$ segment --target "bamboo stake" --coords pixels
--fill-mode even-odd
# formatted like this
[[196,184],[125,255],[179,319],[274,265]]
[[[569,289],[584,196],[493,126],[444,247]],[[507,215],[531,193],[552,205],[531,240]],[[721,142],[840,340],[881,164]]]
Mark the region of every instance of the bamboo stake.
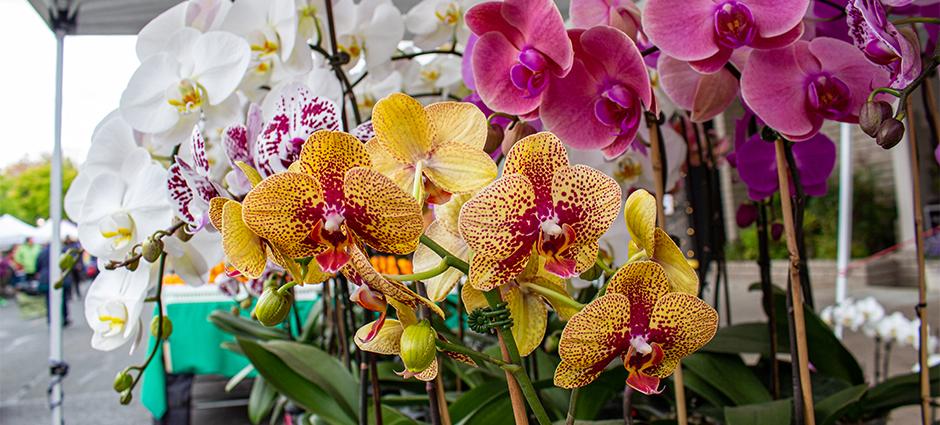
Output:
[[796,344],[797,350],[796,366],[798,370],[803,411],[796,414],[803,414],[803,423],[807,425],[815,425],[814,404],[808,366],[807,339],[804,318],[802,290],[800,283],[800,258],[797,245],[793,206],[789,188],[790,182],[790,174],[785,152],[785,142],[782,138],[775,141],[776,151],[776,158],[783,219],[790,262],[789,273],[791,281],[791,297],[792,309],[791,316],[792,324],[795,330],[795,337],[791,344]]
[[[528,418],[526,412],[526,404],[520,387],[514,376],[507,370],[505,373],[513,412],[516,425],[528,425]],[[512,361],[509,355],[502,333],[497,333],[502,356],[502,359],[507,362]]]
[[932,424],[930,404],[930,380],[927,359],[928,331],[927,298],[923,228],[924,217],[923,216],[918,149],[915,125],[914,112],[911,100],[909,96],[906,103],[908,139],[910,143],[909,149],[910,153],[914,210],[915,245],[916,249],[918,273],[918,303],[916,312],[920,320],[919,350],[921,411],[922,425]]
[[[648,112],[646,116],[649,133],[649,139],[651,147],[651,157],[655,188],[655,195],[657,207],[657,222],[660,227],[665,227],[664,199],[665,191],[665,180],[664,176],[665,166],[665,161],[658,118],[653,114]],[[679,425],[688,425],[684,386],[684,382],[681,363],[675,368],[674,377],[677,421]]]

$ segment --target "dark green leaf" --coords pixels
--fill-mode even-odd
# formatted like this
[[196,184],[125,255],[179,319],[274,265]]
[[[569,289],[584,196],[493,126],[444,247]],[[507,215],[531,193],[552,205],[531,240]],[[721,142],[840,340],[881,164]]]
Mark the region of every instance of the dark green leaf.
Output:
[[[395,409],[384,405],[381,406],[382,420],[383,425],[417,425],[417,422]],[[369,407],[369,414],[368,423],[374,425],[375,421],[374,408],[370,402]]]
[[253,338],[265,340],[276,339],[288,339],[288,334],[283,329],[265,327],[254,321],[235,315],[230,312],[222,310],[215,310],[209,316],[209,320],[218,327],[224,331],[236,336]]
[[254,425],[259,424],[271,411],[275,403],[277,395],[277,391],[260,376],[257,376],[254,381],[249,396],[247,410],[250,422]]
[[844,389],[822,400],[815,404],[815,413],[817,424],[822,425],[831,425],[842,416],[843,412],[854,404],[864,395],[868,388],[867,384],[861,384]]
[[721,408],[725,406],[733,406],[734,404],[731,400],[719,391],[706,380],[697,374],[692,368],[684,368],[684,381],[686,388],[694,392],[716,407]]
[[458,424],[464,423],[472,415],[493,401],[500,398],[504,398],[508,399],[508,391],[505,380],[499,379],[493,379],[463,394],[453,403],[449,407],[451,418],[453,423]]
[[244,338],[237,338],[242,350],[261,375],[274,389],[308,411],[314,413],[329,423],[337,425],[357,425],[357,415],[351,415],[339,406],[331,396],[321,388],[297,373],[274,354],[268,351],[256,341]]
[[[913,373],[890,378],[868,390],[859,403],[860,414],[878,416],[898,407],[919,404],[920,400],[919,391],[919,374]],[[940,395],[940,366],[935,366],[930,369],[930,385],[933,397]]]
[[771,396],[762,383],[737,355],[709,353],[698,353],[683,359],[683,365],[702,378],[731,400],[735,405],[742,405],[760,403],[772,400]]
[[348,371],[338,359],[314,346],[291,341],[273,340],[261,343],[263,347],[277,356],[293,370],[325,391],[345,410],[352,416],[357,416],[358,396],[358,379]]
[[784,399],[757,404],[752,404],[733,407],[729,406],[724,408],[725,418],[726,425],[790,425],[791,421],[791,399]]

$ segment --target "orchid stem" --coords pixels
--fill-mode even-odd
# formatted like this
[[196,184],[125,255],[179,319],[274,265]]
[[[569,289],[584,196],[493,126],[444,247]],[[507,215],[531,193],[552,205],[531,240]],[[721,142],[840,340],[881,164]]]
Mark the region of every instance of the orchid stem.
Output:
[[886,87],[880,87],[875,89],[869,94],[868,98],[868,102],[873,102],[876,95],[880,93],[885,93],[899,98],[902,97],[902,92],[898,90],[892,88]]
[[504,361],[490,356],[465,346],[464,345],[442,340],[437,340],[436,345],[440,350],[452,352],[468,356],[480,365],[487,362],[500,367],[510,364]]
[[578,400],[580,393],[578,388],[574,388],[571,392],[570,396],[568,409],[566,418],[565,425],[574,425],[575,421],[575,414]]
[[580,310],[584,308],[584,305],[569,297],[564,296],[556,291],[534,284],[532,285],[525,285],[525,289],[534,292],[551,301],[566,305],[575,309]]
[[926,17],[918,16],[913,17],[908,17],[892,21],[892,24],[897,25],[920,23],[940,25],[940,18]]
[[440,257],[446,260],[450,266],[457,269],[466,275],[469,275],[469,271],[470,267],[469,264],[450,252],[432,239],[425,235],[421,235],[420,242],[436,253]]
[[292,288],[298,284],[298,282],[296,279],[289,282],[287,282],[280,286],[277,290],[278,294],[280,295],[284,295]]
[[393,275],[383,274],[385,278],[396,281],[421,281],[429,279],[439,275],[447,271],[451,266],[446,257],[444,258],[435,267],[425,271],[412,274]]
[[609,265],[599,257],[596,260],[595,264],[604,271],[604,273],[610,276],[616,273],[616,270]]

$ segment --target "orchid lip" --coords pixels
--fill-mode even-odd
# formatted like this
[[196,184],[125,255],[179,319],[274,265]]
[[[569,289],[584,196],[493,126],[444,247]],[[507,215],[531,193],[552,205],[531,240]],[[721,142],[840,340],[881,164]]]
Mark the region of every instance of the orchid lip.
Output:
[[757,32],[754,18],[748,6],[735,0],[727,0],[716,7],[714,14],[714,18],[716,41],[719,45],[726,48],[735,49],[750,44]]
[[527,93],[522,97],[529,98],[534,98],[540,95],[547,87],[548,83],[548,79],[545,73],[548,69],[548,61],[543,54],[532,48],[525,48],[520,52],[517,63],[510,68],[510,80],[515,87]]
[[807,85],[807,101],[810,108],[825,118],[835,120],[842,119],[850,114],[851,93],[849,87],[842,81],[838,78],[828,73],[823,72],[816,74],[809,79]]
[[602,90],[599,96],[595,101],[594,106],[595,117],[598,121],[611,129],[611,135],[618,136],[630,133],[638,126],[643,108],[638,98],[630,88],[615,83]]
[[866,44],[863,50],[863,52],[868,59],[877,64],[882,65],[889,65],[901,59],[898,55],[888,44],[881,40],[873,39]]

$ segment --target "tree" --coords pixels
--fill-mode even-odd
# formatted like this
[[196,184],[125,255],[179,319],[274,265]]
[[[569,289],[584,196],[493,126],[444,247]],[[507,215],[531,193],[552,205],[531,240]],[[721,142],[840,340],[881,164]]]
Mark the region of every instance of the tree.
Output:
[[[0,175],[0,214],[10,214],[29,223],[35,223],[37,219],[49,217],[49,205],[51,162],[50,157],[45,156],[39,161],[22,160],[5,168]],[[76,168],[67,158],[63,163],[63,176],[62,195],[64,195],[77,174]]]

